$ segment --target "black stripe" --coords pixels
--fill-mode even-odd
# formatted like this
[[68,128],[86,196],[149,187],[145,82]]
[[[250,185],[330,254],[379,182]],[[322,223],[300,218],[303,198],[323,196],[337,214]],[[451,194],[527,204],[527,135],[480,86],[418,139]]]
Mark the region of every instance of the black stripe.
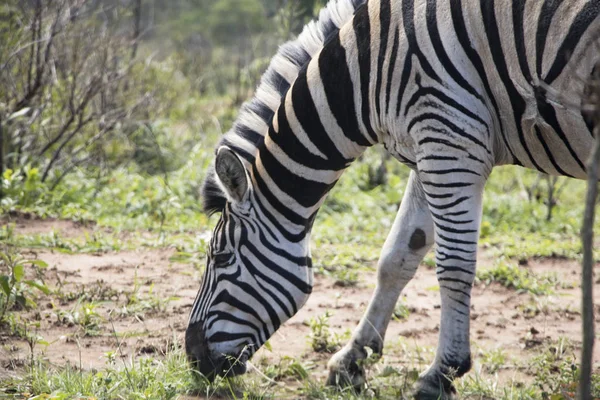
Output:
[[[569,61],[582,36],[593,21],[597,18],[600,11],[600,3],[597,1],[589,1],[581,10],[571,24],[567,35],[561,45],[554,61],[544,80],[548,84],[552,84],[560,75]],[[594,47],[595,51],[598,49]]]
[[300,291],[304,293],[311,293],[312,287],[306,282],[300,279],[292,273],[283,268],[282,268],[263,254],[250,242],[243,243],[255,257],[267,268],[283,278],[286,281],[292,285],[293,285]]
[[[564,144],[570,154],[582,170],[582,171],[586,172],[586,168],[583,162],[579,157],[570,144],[568,139],[565,133],[564,133],[556,115],[556,110],[547,101],[538,99],[537,104],[539,113],[547,124],[553,129]],[[568,176],[572,176],[566,173],[564,175]]]
[[[220,292],[216,297],[213,302],[213,306],[221,303],[225,303],[231,306],[235,309],[241,311],[245,313],[253,316],[256,320],[261,322],[263,332],[268,336],[269,332],[268,328],[261,317],[254,308],[250,307],[247,303],[242,301],[234,296],[233,296],[225,289]],[[260,328],[256,326],[256,330],[260,330]]]
[[[466,152],[466,149],[463,147],[447,140],[434,137],[427,137],[422,139],[417,143],[420,145],[431,143],[440,144],[449,147],[464,151]],[[434,132],[450,135],[450,133],[442,129],[437,128],[428,126],[423,129]]]
[[430,202],[428,202],[430,206],[440,210],[447,209],[454,207],[462,203],[466,200],[470,200],[470,196],[463,196],[450,203],[442,204],[438,205]]
[[436,244],[437,249],[438,248],[443,248],[452,251],[456,251],[468,254],[474,254],[477,252],[475,251],[469,251],[462,248],[453,247],[442,244]]
[[564,171],[558,164],[555,159],[549,147],[547,142],[543,136],[539,128],[539,126],[535,125],[535,130],[536,136],[543,147],[547,155],[549,160],[553,166],[554,166],[558,173],[559,173],[564,176],[572,176]]
[[428,181],[423,181],[422,184],[426,186],[429,186],[441,188],[455,188],[472,186],[473,184],[474,183],[464,182],[458,182],[444,183],[440,183]]
[[542,72],[544,49],[545,49],[549,30],[555,14],[563,0],[546,0],[541,8],[536,35],[536,69],[538,78],[542,76]]
[[[228,281],[230,282],[247,295],[251,297],[258,303],[262,306],[268,315],[268,320],[273,326],[276,331],[281,324],[281,321],[277,313],[270,302],[266,300],[263,296],[254,286],[249,284],[244,281],[240,280],[236,273],[236,276],[220,275],[221,281]],[[267,317],[263,315],[263,318]]]
[[525,1],[512,1],[512,12],[515,44],[515,48],[521,72],[529,84],[533,84],[528,62],[524,34],[524,21]]
[[362,103],[361,108],[362,119],[366,129],[373,142],[377,142],[377,137],[371,125],[370,118],[369,90],[370,86],[371,66],[370,18],[368,12],[368,6],[363,6],[357,12],[353,20],[353,26],[355,33],[356,41],[356,45],[358,53],[358,61],[360,76],[360,83]]
[[306,69],[304,69],[299,75],[292,88],[292,104],[295,105],[294,112],[302,127],[316,147],[328,158],[332,166],[340,166],[352,161],[344,158],[330,138],[320,121],[319,116],[308,87]]
[[276,89],[279,94],[283,97],[286,94],[290,87],[290,82],[287,81],[280,73],[273,69],[274,70],[268,70],[265,75],[265,79],[269,85]]
[[375,100],[376,116],[382,116],[381,111],[381,89],[383,77],[383,69],[387,47],[389,34],[391,13],[391,7],[390,0],[380,0],[380,6],[379,25],[380,29],[379,48],[379,53],[377,67],[377,73],[375,93]]
[[445,257],[439,261],[443,261],[452,259],[470,263],[476,263],[476,260],[471,259],[467,259],[457,255],[451,254],[447,254],[443,252],[438,249],[437,254],[438,257],[441,256]]
[[[278,111],[277,119],[278,123],[279,133],[275,133],[272,127],[269,128],[269,137],[289,158],[302,165],[307,165],[316,170],[339,170],[346,168],[346,160],[342,158],[337,158],[339,153],[334,153],[328,160],[318,155],[311,153],[297,137],[290,127],[285,108],[283,105]],[[323,134],[328,135],[318,130],[320,123],[317,116],[313,116],[317,121],[309,119],[307,123],[318,128],[314,132],[306,131],[308,137],[312,141],[317,139],[316,135]],[[310,97],[299,107],[295,107],[294,113],[297,108],[308,107],[312,102]],[[309,110],[304,110],[303,118],[306,118]],[[300,125],[307,125],[306,120],[302,120]]]
[[263,120],[266,124],[270,123],[275,112],[261,101],[255,98],[249,103],[245,106],[247,110],[253,112]]
[[[346,52],[340,41],[339,35],[336,35],[327,46],[327,52],[321,53],[318,60],[323,86],[331,112],[335,118],[337,123],[348,139],[362,146],[369,146],[371,143],[361,134],[356,114],[356,109],[352,81],[346,57]],[[350,160],[344,158],[341,162],[340,168],[344,168]],[[307,132],[311,139],[319,133]],[[304,107],[304,103],[295,103],[299,107]],[[367,100],[363,97],[363,104]]]
[[418,90],[416,91],[407,104],[404,115],[406,116],[410,108],[418,101],[420,97],[429,96],[434,96],[446,105],[451,107],[455,109],[466,116],[476,121],[485,126],[489,133],[489,128],[488,123],[476,114],[459,103],[439,90],[431,87],[420,86]]
[[476,233],[477,233],[477,230],[471,229],[458,229],[450,227],[443,225],[438,222],[435,223],[436,227],[446,232],[459,234]]
[[403,16],[404,28],[407,41],[410,47],[409,53],[411,52],[416,55],[418,59],[423,72],[427,74],[431,78],[437,81],[438,83],[443,84],[441,79],[438,76],[434,69],[429,62],[428,57],[421,51],[417,40],[414,19],[414,4],[415,0],[403,0],[402,10]]
[[420,170],[419,172],[427,174],[438,175],[443,175],[457,173],[463,173],[475,175],[480,176],[480,174],[474,171],[468,169],[460,168],[452,168],[448,169],[442,169],[424,170]]
[[[269,203],[269,205],[291,222],[297,225],[303,226],[306,224],[307,220],[296,213],[280,201],[270,190],[258,171],[255,164],[253,166],[253,175],[256,182],[256,188],[262,194]],[[266,213],[266,207],[262,206],[261,210]],[[273,217],[272,222],[277,221],[277,219]],[[277,228],[283,228],[280,224]],[[285,229],[277,229],[280,231]]]
[[412,119],[407,128],[409,132],[416,124],[424,121],[431,120],[438,121],[453,132],[481,147],[489,154],[491,154],[490,150],[487,147],[483,142],[474,136],[468,133],[446,118],[437,114],[431,113],[424,113],[419,115]]
[[[254,278],[260,289],[260,295],[262,299],[267,295],[273,300],[286,315],[290,319],[297,311],[296,303],[291,295],[283,286],[264,274],[257,268],[254,265],[244,254],[240,254],[240,259],[248,271]],[[276,295],[278,294],[283,295],[289,303],[293,310],[289,310],[288,306]],[[277,292],[274,292],[264,285],[257,278],[261,279],[275,288]]]
[[402,100],[404,97],[405,92],[409,82],[410,76],[412,69],[412,54],[409,49],[405,57],[401,79],[398,95],[398,101],[396,107],[396,116],[400,116]]
[[[462,280],[457,278],[443,277],[441,277],[437,280],[440,281],[451,282],[464,284],[466,286],[471,286],[471,283],[467,281]],[[469,274],[473,275],[473,271]],[[467,295],[467,293],[464,294]]]
[[483,102],[483,98],[460,73],[450,59],[443,45],[439,32],[437,22],[437,0],[427,0],[426,15],[426,20],[428,29],[429,37],[432,43],[435,53],[442,65],[455,82],[472,95],[482,102]]
[[452,243],[466,245],[470,245],[477,246],[478,244],[477,242],[461,240],[449,237],[443,235],[438,233],[437,237],[447,242]]
[[[252,193],[253,199],[253,203],[268,220],[285,239],[293,243],[297,243],[304,239],[308,228],[306,228],[296,234],[289,232],[269,210],[275,207],[269,202],[273,200],[276,201],[279,207],[283,205],[275,198],[269,198],[273,195],[267,188],[265,193],[261,192],[265,199],[269,204],[265,204],[256,193],[259,185],[264,185],[264,183],[260,177],[256,176],[255,178],[257,182],[255,189]],[[293,213],[294,218],[300,218],[297,214]],[[286,212],[290,211],[286,208],[284,208]],[[289,216],[283,216],[289,220]]]
[[254,336],[247,333],[236,333],[221,331],[217,331],[210,336],[206,340],[211,343],[229,342],[247,338],[252,337]]
[[465,273],[472,274],[472,271],[466,268],[454,266],[437,266],[437,268],[442,271],[437,271],[436,273],[441,275],[442,274],[448,272],[461,272]]
[[[279,162],[271,153],[271,152],[263,146],[260,150],[260,159],[266,171],[273,179],[280,190],[288,195],[302,206],[307,208],[315,206],[321,199],[333,186],[335,182],[328,184],[315,181],[299,176],[289,170],[287,166]],[[306,219],[300,217],[306,224]],[[289,206],[284,207],[289,208]]]
[[[215,323],[223,321],[228,321],[242,326],[246,326],[259,333],[260,334],[260,329],[257,329],[256,325],[246,320],[239,318],[229,313],[218,310],[208,312],[205,318],[206,321],[210,321],[206,327],[205,326],[205,331],[210,331]],[[264,340],[260,337],[257,337],[253,334],[245,333],[252,338],[252,343],[256,343]],[[216,317],[215,318],[211,320],[212,317]]]
[[393,45],[388,68],[388,75],[386,91],[386,113],[388,114],[390,113],[389,106],[390,108],[391,93],[392,81],[398,55],[399,41],[399,30],[396,29],[395,32]]

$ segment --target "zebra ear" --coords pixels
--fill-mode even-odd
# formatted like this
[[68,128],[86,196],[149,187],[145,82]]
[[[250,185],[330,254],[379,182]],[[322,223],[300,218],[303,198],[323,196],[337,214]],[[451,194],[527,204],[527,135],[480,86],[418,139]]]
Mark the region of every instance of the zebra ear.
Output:
[[240,202],[244,200],[248,190],[248,180],[245,167],[240,159],[232,150],[225,146],[221,146],[217,151],[215,166],[216,173],[228,197],[235,202]]

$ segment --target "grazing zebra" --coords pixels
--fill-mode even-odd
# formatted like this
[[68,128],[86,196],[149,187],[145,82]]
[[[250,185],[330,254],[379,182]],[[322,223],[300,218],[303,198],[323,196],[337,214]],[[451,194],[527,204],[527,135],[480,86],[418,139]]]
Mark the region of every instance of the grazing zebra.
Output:
[[314,23],[309,24],[297,40],[283,45],[265,74],[254,98],[242,107],[239,118],[219,144],[214,165],[203,186],[206,211],[222,213],[209,246],[207,271],[192,309],[186,336],[186,350],[191,361],[204,375],[245,372],[245,361],[288,319],[296,313],[311,293],[313,276],[309,245],[311,228],[319,207],[344,170],[368,147],[381,142],[392,155],[412,169],[402,203],[379,260],[377,286],[369,306],[350,342],[331,359],[329,383],[360,385],[364,378],[361,366],[369,348],[381,355],[385,332],[399,294],[413,276],[421,260],[435,242],[442,313],[438,347],[434,362],[419,378],[414,396],[421,399],[451,398],[453,391],[452,380],[471,369],[469,335],[471,287],[475,276],[476,256],[484,185],[494,165],[515,164],[551,174],[585,178],[585,163],[593,143],[592,126],[576,105],[585,99],[586,83],[599,59],[600,0],[333,0]]

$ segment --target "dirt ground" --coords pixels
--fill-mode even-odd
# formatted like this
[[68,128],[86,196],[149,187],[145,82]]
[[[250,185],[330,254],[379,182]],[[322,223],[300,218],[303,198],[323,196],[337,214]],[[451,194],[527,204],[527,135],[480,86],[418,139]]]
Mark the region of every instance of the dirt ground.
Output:
[[[94,254],[66,254],[47,250],[23,252],[26,257],[36,257],[48,263],[46,278],[51,287],[60,289],[63,299],[56,296],[39,302],[38,310],[20,314],[26,318],[40,321],[38,332],[50,345],[38,345],[32,350],[57,365],[68,362],[83,368],[101,368],[106,364],[108,351],[125,360],[149,354],[161,354],[176,342],[182,343],[189,311],[199,287],[200,273],[192,264],[183,264],[169,261],[175,249],[158,250],[142,248],[137,251]],[[529,359],[545,343],[564,337],[579,345],[581,341],[581,325],[579,312],[579,264],[573,261],[557,260],[532,260],[524,267],[537,272],[555,271],[563,282],[575,284],[572,288],[558,288],[556,294],[543,299],[545,309],[542,313],[528,312],[525,306],[532,302],[530,295],[518,293],[495,284],[488,286],[478,285],[474,288],[472,318],[472,338],[476,369],[478,349],[492,350],[501,349],[516,359]],[[317,275],[313,294],[305,307],[279,330],[271,340],[272,351],[261,349],[254,359],[256,364],[261,357],[272,359],[288,356],[316,363],[315,374],[317,378],[325,378],[328,355],[313,353],[307,340],[311,330],[305,323],[309,318],[331,312],[330,323],[333,331],[343,332],[356,326],[369,300],[375,284],[375,271],[371,269],[361,274],[358,287],[337,287],[332,279]],[[410,361],[404,359],[407,348],[425,347],[433,352],[437,341],[440,313],[436,278],[434,270],[423,265],[403,293],[405,303],[412,311],[405,321],[392,321],[386,336],[384,364],[401,365]],[[0,377],[18,373],[19,368],[30,358],[31,351],[27,343],[14,337],[0,336]],[[18,220],[15,233],[28,234],[57,231],[64,237],[78,237],[95,228],[64,221]],[[96,335],[86,335],[82,327],[69,323],[65,316],[82,306],[75,299],[84,292],[96,305],[95,311],[101,318]],[[140,312],[125,312],[124,308],[135,287],[139,287],[137,299],[154,299],[158,307]],[[595,303],[600,309],[600,285],[597,280],[595,287]],[[510,368],[502,372],[508,378],[516,378],[520,372]],[[493,265],[482,249],[480,265]],[[600,361],[600,346],[595,347],[594,361]]]

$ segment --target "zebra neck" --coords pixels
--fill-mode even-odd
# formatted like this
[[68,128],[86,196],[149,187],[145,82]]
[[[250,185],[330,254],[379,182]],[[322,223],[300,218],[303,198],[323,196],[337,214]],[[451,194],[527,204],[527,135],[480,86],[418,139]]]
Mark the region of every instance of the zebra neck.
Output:
[[354,100],[355,96],[343,48],[338,46],[328,47],[301,72],[276,113],[263,143],[259,148],[250,172],[257,198],[265,210],[270,210],[279,224],[292,235],[306,234],[310,229],[315,216],[326,196],[349,165],[369,146],[375,143],[358,119]]

